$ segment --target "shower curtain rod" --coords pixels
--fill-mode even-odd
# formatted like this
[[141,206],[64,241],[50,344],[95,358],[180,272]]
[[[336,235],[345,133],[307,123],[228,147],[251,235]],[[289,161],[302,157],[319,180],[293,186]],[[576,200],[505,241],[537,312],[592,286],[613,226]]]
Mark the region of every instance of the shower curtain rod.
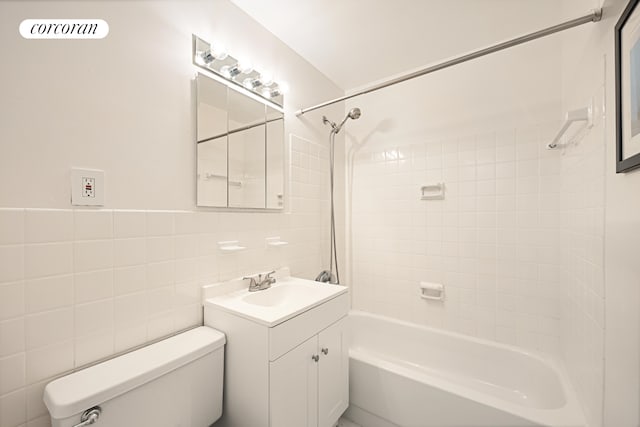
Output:
[[296,111],[296,116],[300,116],[308,112],[375,91],[421,76],[487,55],[543,37],[590,22],[597,22],[601,20],[602,16],[602,9],[596,9],[584,16],[559,24],[525,35],[485,48],[422,69],[405,75],[373,86],[349,95],[347,95]]

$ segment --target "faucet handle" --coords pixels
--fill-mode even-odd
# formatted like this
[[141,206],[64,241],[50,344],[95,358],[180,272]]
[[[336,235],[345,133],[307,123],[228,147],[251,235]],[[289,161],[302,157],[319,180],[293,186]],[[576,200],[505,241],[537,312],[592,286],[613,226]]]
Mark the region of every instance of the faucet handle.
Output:
[[276,271],[275,270],[268,273],[266,273],[265,278],[264,280],[270,284],[272,284],[276,283],[276,278],[271,276],[273,275],[271,274],[275,274]]

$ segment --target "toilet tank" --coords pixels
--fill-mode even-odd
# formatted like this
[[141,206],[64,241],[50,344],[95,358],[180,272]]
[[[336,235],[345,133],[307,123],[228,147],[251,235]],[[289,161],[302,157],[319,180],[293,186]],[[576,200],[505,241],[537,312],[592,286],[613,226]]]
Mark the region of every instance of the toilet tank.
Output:
[[81,423],[82,413],[99,405],[101,412],[95,427],[208,427],[222,415],[222,399],[225,337],[223,333],[208,327],[199,327],[175,336],[52,381],[45,387],[44,400],[51,416],[52,427],[71,427]]

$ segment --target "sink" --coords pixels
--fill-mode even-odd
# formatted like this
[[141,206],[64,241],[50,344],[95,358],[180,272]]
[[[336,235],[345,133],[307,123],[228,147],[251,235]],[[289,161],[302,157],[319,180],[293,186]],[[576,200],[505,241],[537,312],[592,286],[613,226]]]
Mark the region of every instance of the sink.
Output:
[[269,289],[249,293],[247,287],[230,293],[210,298],[205,301],[205,305],[211,305],[223,310],[257,322],[270,327],[277,325],[299,314],[347,292],[348,288],[341,285],[333,285],[292,277],[279,278]]
[[289,304],[293,304],[297,301],[308,300],[313,300],[317,298],[322,298],[325,294],[325,289],[321,288],[322,284],[315,284],[312,286],[300,286],[300,283],[285,283],[272,287],[266,290],[249,293],[241,298],[243,301],[250,304],[267,307],[271,307],[279,305]]
[[278,287],[276,288],[271,288],[261,292],[251,293],[243,297],[242,299],[245,303],[266,307],[270,307],[286,303],[290,297],[288,294],[288,287]]

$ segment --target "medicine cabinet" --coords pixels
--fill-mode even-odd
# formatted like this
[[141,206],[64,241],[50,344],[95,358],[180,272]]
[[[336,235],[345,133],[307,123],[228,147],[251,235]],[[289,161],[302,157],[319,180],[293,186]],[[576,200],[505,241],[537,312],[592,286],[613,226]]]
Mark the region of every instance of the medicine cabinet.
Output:
[[197,147],[197,205],[205,207],[267,209],[282,209],[284,204],[284,116],[282,112],[234,88],[228,86],[215,79],[200,73],[196,76],[197,109],[196,137]]

